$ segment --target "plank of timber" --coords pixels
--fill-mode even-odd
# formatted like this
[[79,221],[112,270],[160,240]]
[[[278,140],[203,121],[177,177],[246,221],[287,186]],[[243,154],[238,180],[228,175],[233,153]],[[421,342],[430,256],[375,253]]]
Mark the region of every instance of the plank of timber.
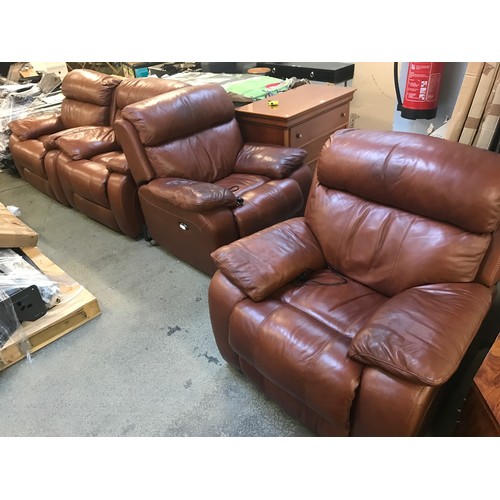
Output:
[[36,246],[38,239],[38,233],[27,226],[7,209],[1,202],[0,204],[0,248],[16,248],[21,247]]
[[24,321],[0,351],[0,371],[25,358],[28,352],[33,353],[101,314],[97,298],[67,274],[47,257],[36,247],[22,247],[24,252],[39,268],[46,276],[58,283],[61,291],[59,303],[47,311],[46,315],[33,322]]

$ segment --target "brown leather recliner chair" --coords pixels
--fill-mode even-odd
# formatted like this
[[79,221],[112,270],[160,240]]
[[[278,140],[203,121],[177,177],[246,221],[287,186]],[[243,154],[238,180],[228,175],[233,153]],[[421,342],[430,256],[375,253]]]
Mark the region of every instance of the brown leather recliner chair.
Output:
[[212,254],[218,268],[209,285],[209,310],[216,342],[224,359],[251,379],[260,389],[319,436],[408,436],[426,434],[450,378],[456,372],[492,303],[500,273],[500,158],[498,154],[432,137],[415,134],[347,129],[334,133],[322,149],[304,217],[289,220],[221,248]]
[[235,115],[234,106],[228,94],[218,85],[188,87],[125,107],[122,112],[122,119],[115,121],[115,131],[125,154],[132,174],[139,187],[139,197],[150,237],[165,249],[183,261],[207,274],[211,274],[216,270],[209,254],[220,246],[273,224],[302,213],[312,178],[310,170],[303,162],[306,152],[299,149],[268,145],[244,144]]
[[[144,228],[144,220],[137,193],[137,185],[132,177],[124,154],[114,132],[113,126],[96,126],[83,129],[71,134],[67,134],[55,140],[56,146],[61,153],[53,158],[55,170],[65,197],[72,207],[112,229],[134,238],[142,236]],[[128,105],[154,96],[187,86],[187,84],[173,80],[153,78],[137,78],[123,80],[117,88],[111,109],[112,123],[121,117],[122,109]]]
[[37,189],[65,205],[69,204],[61,188],[55,167],[55,159],[59,154],[54,142],[57,137],[74,130],[89,126],[110,124],[110,110],[115,88],[119,85],[123,78],[100,73],[92,70],[73,70],[66,75],[62,81],[61,90],[64,96],[60,112],[43,114],[16,120],[8,123],[12,133],[9,140],[9,147],[14,163],[22,178],[32,185]]

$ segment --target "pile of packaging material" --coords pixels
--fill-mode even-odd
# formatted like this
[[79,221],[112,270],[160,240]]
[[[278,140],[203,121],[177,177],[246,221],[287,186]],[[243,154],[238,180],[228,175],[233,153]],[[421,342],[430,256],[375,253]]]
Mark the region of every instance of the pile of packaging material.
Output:
[[165,75],[160,78],[167,79],[172,79],[184,82],[193,85],[217,84],[223,87],[237,106],[242,105],[266,98],[276,94],[296,87],[308,82],[305,80],[300,80],[294,77],[285,80],[269,76],[243,73],[218,73],[194,71],[184,71],[171,75]]
[[54,112],[60,110],[63,96],[60,90],[61,82],[60,78],[51,73],[45,73],[38,83],[32,83],[18,84],[2,78],[0,78],[0,169],[16,169],[13,165],[8,146],[10,134],[10,130],[8,124],[13,120],[48,112]]

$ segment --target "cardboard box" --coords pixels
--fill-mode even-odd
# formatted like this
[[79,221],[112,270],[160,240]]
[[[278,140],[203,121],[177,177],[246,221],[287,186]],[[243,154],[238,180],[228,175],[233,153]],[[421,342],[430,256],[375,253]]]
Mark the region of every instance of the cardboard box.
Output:
[[500,68],[497,73],[496,78],[486,104],[485,110],[477,133],[473,143],[473,145],[483,149],[490,149],[494,135],[500,119]]
[[38,77],[39,76],[37,72],[32,68],[26,68],[28,69],[20,70],[19,73],[20,77],[21,77],[25,79],[36,77]]
[[490,95],[499,69],[499,63],[495,62],[485,62],[478,85],[462,131],[458,142],[470,145],[472,144],[478,130]]
[[467,66],[459,94],[451,117],[446,124],[445,134],[444,138],[453,141],[458,141],[475,95],[484,67],[485,62],[470,62]]

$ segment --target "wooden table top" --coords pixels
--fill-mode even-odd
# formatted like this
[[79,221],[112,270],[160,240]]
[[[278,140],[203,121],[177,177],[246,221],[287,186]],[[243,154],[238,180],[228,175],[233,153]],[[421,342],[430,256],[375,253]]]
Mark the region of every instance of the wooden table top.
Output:
[[[236,113],[242,115],[249,114],[284,119],[307,112],[326,105],[324,103],[337,102],[341,103],[350,101],[356,89],[351,87],[321,84],[305,84],[290,90],[276,94],[271,97],[254,102],[237,108]],[[274,107],[269,106],[268,101],[278,101],[278,106]]]
[[500,334],[499,334],[476,374],[474,378],[474,382],[481,393],[484,399],[499,424],[500,422]]

